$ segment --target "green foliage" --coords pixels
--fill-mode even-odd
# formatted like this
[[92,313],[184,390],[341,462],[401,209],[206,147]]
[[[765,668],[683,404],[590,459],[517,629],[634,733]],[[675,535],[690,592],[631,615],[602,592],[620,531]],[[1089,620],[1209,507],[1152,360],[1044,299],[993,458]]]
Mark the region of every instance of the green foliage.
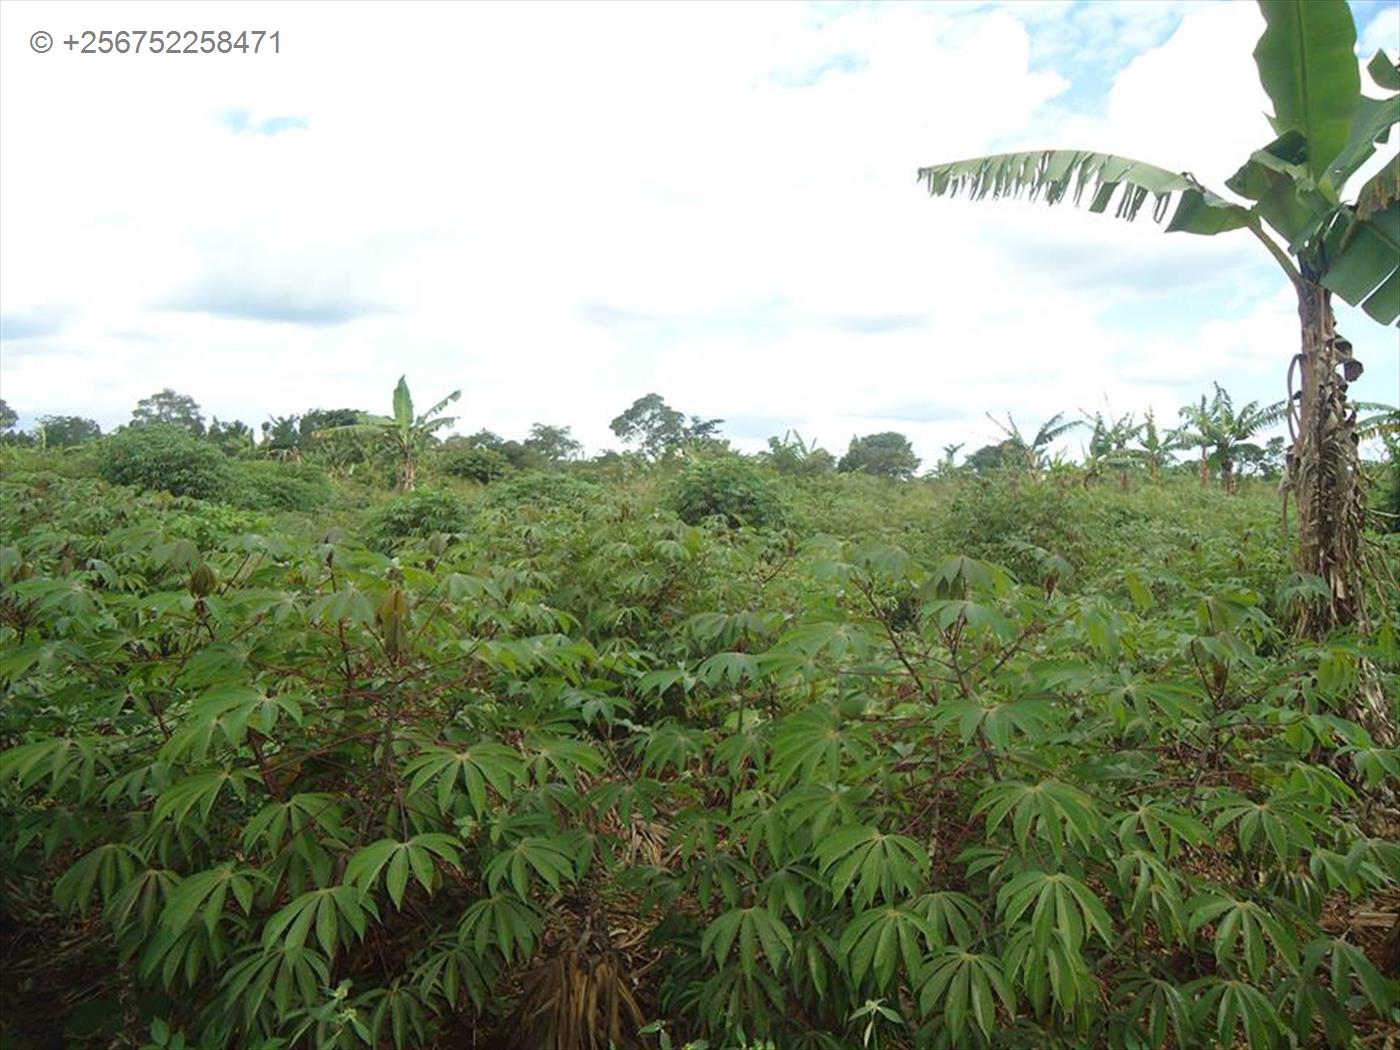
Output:
[[354,424],[336,425],[313,433],[318,440],[332,440],[338,437],[362,438],[384,450],[393,459],[399,490],[411,493],[416,487],[417,466],[423,454],[436,440],[435,433],[455,422],[455,417],[441,416],[442,410],[461,396],[460,389],[452,392],[424,413],[416,414],[411,394],[405,377],[401,376],[392,394],[393,415],[389,416],[362,415]]
[[496,449],[474,444],[467,439],[451,437],[435,450],[430,463],[434,469],[449,476],[486,485],[503,477],[511,470],[510,461],[504,453]]
[[528,437],[522,444],[524,449],[538,456],[545,465],[556,466],[579,457],[582,451],[583,445],[572,437],[570,427],[536,423],[531,426]]
[[904,435],[892,432],[884,432],[860,437],[853,437],[847,451],[840,459],[838,469],[842,472],[860,472],[876,476],[901,479],[911,477],[917,469],[920,462],[908,440]]
[[38,423],[43,435],[42,442],[48,448],[63,448],[75,446],[97,439],[101,436],[101,428],[95,421],[83,417],[59,415],[60,416],[47,415],[39,418]]
[[696,460],[686,465],[675,480],[671,500],[680,519],[693,526],[711,517],[720,517],[731,527],[747,526],[760,529],[781,527],[787,520],[786,508],[778,488],[750,462],[736,455]]
[[796,431],[790,431],[781,438],[774,436],[768,439],[768,450],[759,456],[765,464],[781,475],[799,477],[811,477],[830,473],[836,469],[836,460],[829,452],[818,446],[808,445]]
[[230,495],[235,485],[234,475],[226,457],[214,446],[200,439],[184,427],[153,422],[126,428],[104,439],[101,448],[100,470],[102,477],[111,482],[150,491],[166,491],[178,496],[187,496],[202,499],[223,499]]
[[998,470],[1022,465],[1022,460],[1017,454],[1017,450],[1009,440],[1000,443],[982,446],[967,456],[964,465],[979,474],[985,474]]
[[388,549],[409,538],[426,538],[439,533],[452,533],[462,531],[467,527],[470,513],[467,504],[459,497],[446,490],[422,489],[396,497],[382,504],[368,516],[365,526],[365,535],[368,542],[381,549]]
[[198,404],[188,395],[180,394],[168,387],[146,398],[139,400],[132,414],[131,426],[158,425],[179,428],[195,435],[204,435],[205,423]]
[[1074,498],[1047,485],[1028,485],[1012,477],[991,477],[963,487],[955,495],[944,522],[942,539],[947,549],[960,551],[1002,564],[1026,581],[1042,577],[1047,554],[1063,558],[1073,567],[1083,567],[1091,539],[1089,532],[1092,526],[1083,513],[1065,513],[1065,503]]
[[[1223,488],[1234,490],[1237,465],[1252,464],[1263,473],[1269,469],[1269,452],[1249,440],[1257,431],[1278,422],[1283,416],[1285,403],[1281,402],[1261,408],[1257,402],[1251,402],[1236,411],[1229,393],[1217,383],[1210,401],[1202,394],[1199,404],[1186,406],[1181,409],[1182,418],[1194,429],[1182,435],[1184,443],[1201,447],[1205,465],[1219,471]],[[1270,445],[1274,461],[1272,468],[1276,475],[1283,442],[1279,439],[1277,446]]]
[[[6,1001],[49,1007],[5,1012],[19,1045],[287,1046],[638,1045],[646,1029],[674,1045],[868,1047],[1355,1045],[1396,1018],[1397,990],[1350,920],[1389,907],[1400,859],[1377,804],[1400,755],[1347,715],[1365,675],[1387,696],[1399,689],[1394,621],[1319,644],[1294,640],[1280,594],[1310,586],[1288,575],[1269,494],[1232,496],[1171,477],[1143,492],[1058,487],[1020,472],[899,485],[857,475],[765,480],[825,533],[808,539],[686,525],[666,510],[674,489],[643,475],[595,484],[562,469],[493,483],[478,508],[427,490],[361,514],[344,506],[272,523],[226,506],[122,489],[41,469],[61,455],[25,452],[0,483],[0,842],[5,857]],[[1010,556],[1018,577],[953,545],[957,537]]]
[[631,406],[612,421],[610,427],[613,433],[627,443],[636,445],[647,458],[657,460],[670,458],[688,447],[698,446],[702,448],[725,444],[718,436],[718,427],[724,420],[718,419],[703,420],[693,415],[688,421],[683,413],[670,407],[658,394],[652,393],[637,399]]
[[255,451],[255,439],[251,427],[239,420],[224,422],[215,417],[210,423],[205,437],[216,445],[227,455],[234,457],[245,457],[253,455]]
[[235,504],[255,510],[312,512],[326,505],[334,496],[333,487],[324,472],[314,466],[270,461],[243,461],[235,464],[232,500]]
[[516,475],[492,486],[485,497],[484,506],[503,510],[533,508],[545,511],[563,509],[579,511],[598,506],[607,496],[602,487],[584,478],[565,473],[530,472]]

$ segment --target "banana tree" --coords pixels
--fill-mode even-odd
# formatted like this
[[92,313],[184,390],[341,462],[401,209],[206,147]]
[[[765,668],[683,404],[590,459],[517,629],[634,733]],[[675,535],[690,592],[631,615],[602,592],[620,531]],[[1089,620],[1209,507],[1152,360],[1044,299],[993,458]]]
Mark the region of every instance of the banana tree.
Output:
[[1255,237],[1283,271],[1296,292],[1302,344],[1288,367],[1289,485],[1299,508],[1298,569],[1324,578],[1330,596],[1307,607],[1299,628],[1312,637],[1365,616],[1361,571],[1364,505],[1354,431],[1355,413],[1346,398],[1347,385],[1362,373],[1348,342],[1337,333],[1332,306],[1333,294],[1388,326],[1400,316],[1400,164],[1395,157],[1345,201],[1342,192],[1400,118],[1400,67],[1380,51],[1366,68],[1386,98],[1362,96],[1355,25],[1346,0],[1259,0],[1266,26],[1253,53],[1261,82],[1273,105],[1274,140],[1252,154],[1225,185],[1247,203],[1235,203],[1205,187],[1193,176],[1120,156],[1076,150],[1047,150],[992,155],[923,167],[917,174],[932,196],[1015,197],[1082,204],[1087,191],[1089,210],[1132,221],[1151,198],[1153,219],[1167,219],[1167,231],[1211,236],[1242,229]]
[[1285,416],[1288,405],[1282,401],[1262,407],[1254,400],[1236,411],[1230,394],[1217,383],[1210,401],[1203,395],[1198,405],[1185,406],[1180,413],[1193,428],[1188,439],[1202,448],[1203,481],[1207,479],[1210,464],[1220,470],[1221,487],[1229,493],[1237,490],[1236,466],[1244,457],[1263,455],[1264,449],[1249,440],[1259,431],[1277,423]]
[[1190,442],[1185,438],[1183,430],[1178,428],[1160,432],[1156,424],[1154,413],[1150,408],[1146,414],[1139,438],[1139,447],[1133,451],[1147,466],[1149,477],[1155,482],[1160,478],[1162,470],[1171,462],[1173,452],[1190,447]]
[[1084,412],[1085,420],[1093,428],[1085,451],[1086,457],[1084,483],[1086,489],[1091,482],[1100,478],[1105,469],[1115,470],[1118,474],[1120,489],[1127,492],[1129,485],[1129,472],[1141,459],[1137,452],[1128,445],[1140,434],[1143,425],[1136,422],[1132,413],[1117,418],[1105,417],[1100,411],[1091,416]]
[[415,415],[413,402],[405,377],[401,376],[393,392],[393,417],[363,414],[358,423],[327,428],[317,432],[318,437],[345,434],[363,435],[379,441],[390,450],[395,460],[398,487],[401,492],[415,491],[417,462],[434,438],[435,432],[454,423],[456,418],[438,415],[446,406],[460,398],[461,390],[454,391],[423,414]]
[[943,455],[936,464],[932,472],[935,477],[942,477],[950,475],[956,471],[955,458],[957,454],[965,444],[965,442],[945,444],[942,448]]
[[1039,427],[1033,436],[1027,439],[1009,412],[1005,424],[987,412],[987,418],[1006,434],[1004,445],[1010,454],[1029,472],[1033,473],[1050,465],[1049,447],[1067,432],[1082,425],[1078,420],[1063,421],[1064,413],[1060,411]]

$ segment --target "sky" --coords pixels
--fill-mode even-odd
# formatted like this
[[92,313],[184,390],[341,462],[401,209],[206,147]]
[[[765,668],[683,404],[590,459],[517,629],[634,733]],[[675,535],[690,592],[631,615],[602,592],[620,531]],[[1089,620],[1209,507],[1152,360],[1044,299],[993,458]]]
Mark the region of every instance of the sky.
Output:
[[[1216,188],[1272,134],[1251,54],[1264,22],[1254,3],[1185,0],[848,3],[160,3],[7,1],[0,9],[0,394],[29,426],[38,415],[81,414],[109,428],[128,420],[135,401],[165,386],[193,396],[206,415],[252,423],[321,406],[386,412],[401,373],[423,408],[460,387],[457,430],[521,437],[535,421],[569,426],[591,451],[618,446],[608,422],[649,391],[686,413],[725,420],[723,432],[746,451],[790,430],[839,454],[853,435],[897,429],[931,465],[945,443],[975,448],[1000,437],[987,412],[1033,427],[1055,413],[1152,411],[1164,422],[1219,380],[1239,402],[1279,400],[1298,334],[1294,301],[1282,273],[1246,232],[1214,238],[1165,233],[1146,216],[1132,225],[1066,207],[930,199],[914,179],[920,165],[996,151],[1062,146],[1116,152],[1192,173]],[[86,29],[277,30],[279,53],[81,55],[61,43]],[[1338,324],[1367,368],[1353,397],[1400,403],[1400,345],[1394,332],[1341,305]],[[1381,47],[1400,52],[1400,4],[1354,2],[1362,62]],[[29,43],[41,29],[57,42],[41,55]]]

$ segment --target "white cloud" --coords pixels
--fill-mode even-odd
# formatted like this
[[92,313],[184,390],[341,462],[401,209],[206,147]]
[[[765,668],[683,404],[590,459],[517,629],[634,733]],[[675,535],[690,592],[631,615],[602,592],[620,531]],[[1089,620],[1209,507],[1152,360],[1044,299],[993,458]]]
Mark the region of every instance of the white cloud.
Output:
[[1360,27],[1358,50],[1363,59],[1368,60],[1379,50],[1384,48],[1392,58],[1400,52],[1400,14],[1393,8],[1387,9],[1383,7],[1364,27]]
[[[0,306],[8,325],[0,363],[5,399],[23,412],[81,413],[114,425],[149,391],[167,384],[193,394],[210,413],[253,420],[319,405],[382,408],[400,372],[423,400],[462,386],[462,428],[519,434],[536,419],[568,424],[594,448],[612,442],[606,423],[635,397],[655,388],[684,411],[733,419],[750,447],[790,426],[837,447],[858,430],[903,429],[931,461],[942,442],[993,437],[984,409],[1036,420],[1064,408],[1180,404],[1219,367],[1270,390],[1286,359],[1287,306],[1248,237],[1202,240],[1044,207],[929,201],[912,181],[917,165],[1006,146],[1084,145],[1142,155],[1220,182],[1269,132],[1250,54],[1260,23],[1252,5],[1181,3],[833,8],[789,4],[697,5],[208,4],[184,9],[200,25],[281,29],[283,54],[207,56],[31,54],[24,42],[39,27],[61,39],[85,27],[170,25],[171,5],[118,2],[48,5],[12,0],[1,11]],[[1086,70],[1085,41],[1107,30],[1129,61],[1096,115],[1068,115],[1054,104]],[[1187,319],[1155,333],[1130,317],[1175,306]],[[307,125],[261,135],[256,126],[282,117]],[[229,112],[247,111],[247,130],[231,129]]]

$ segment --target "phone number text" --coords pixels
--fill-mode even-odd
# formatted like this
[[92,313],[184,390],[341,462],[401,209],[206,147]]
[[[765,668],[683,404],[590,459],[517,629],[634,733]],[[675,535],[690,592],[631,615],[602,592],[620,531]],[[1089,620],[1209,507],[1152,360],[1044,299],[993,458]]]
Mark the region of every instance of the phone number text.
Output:
[[61,42],[71,53],[91,54],[280,54],[280,35],[279,31],[245,30],[237,31],[153,30],[89,31],[70,35]]

